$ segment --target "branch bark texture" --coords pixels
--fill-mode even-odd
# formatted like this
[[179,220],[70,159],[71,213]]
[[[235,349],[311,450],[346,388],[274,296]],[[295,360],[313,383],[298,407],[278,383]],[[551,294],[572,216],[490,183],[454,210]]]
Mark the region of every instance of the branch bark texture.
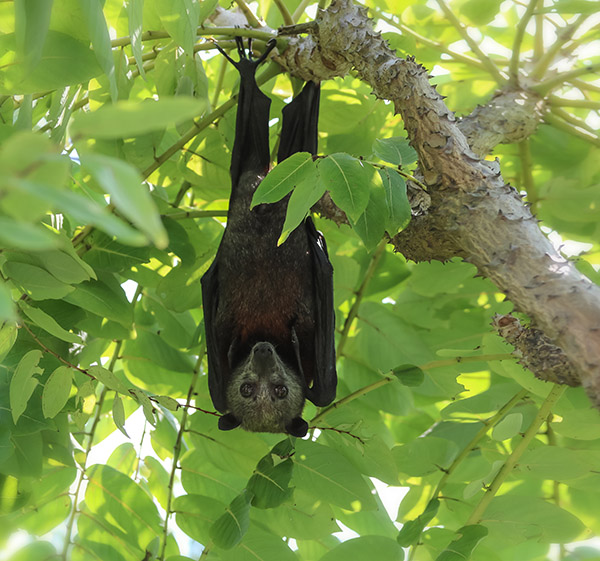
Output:
[[534,131],[544,111],[544,99],[526,90],[500,91],[490,102],[459,122],[430,83],[427,71],[412,58],[399,59],[374,29],[365,9],[347,0],[334,0],[328,9],[318,14],[316,30],[312,36],[297,40],[278,60],[291,72],[306,79],[321,80],[343,75],[353,68],[361,79],[369,83],[377,97],[391,100],[402,117],[411,143],[419,155],[420,171],[429,189],[431,204],[426,214],[414,218],[409,227],[394,238],[395,247],[408,258],[417,261],[460,257],[473,264],[513,301],[516,309],[529,315],[533,324],[563,350],[577,370],[577,376],[596,406],[600,408],[600,290],[558,253],[541,231],[537,221],[514,188],[503,181],[498,163],[482,159],[497,143],[521,141]]

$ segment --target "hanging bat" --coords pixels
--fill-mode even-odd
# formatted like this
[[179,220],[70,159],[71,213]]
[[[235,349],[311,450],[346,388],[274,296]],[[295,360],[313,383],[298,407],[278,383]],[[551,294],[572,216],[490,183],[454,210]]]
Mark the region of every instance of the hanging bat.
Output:
[[[269,115],[270,99],[261,92],[255,80],[256,69],[276,44],[274,40],[269,42],[265,53],[255,61],[251,56],[251,44],[246,55],[242,39],[237,37],[239,63],[221,51],[240,73],[240,80],[235,135],[230,171],[232,187],[226,228],[214,261],[201,280],[208,361],[209,390],[215,408],[225,414],[218,419],[220,430],[230,430],[240,426],[245,430],[257,432],[284,432],[301,437],[307,433],[308,423],[301,418],[306,397],[317,406],[329,405],[335,397],[337,378],[335,364],[333,286],[333,270],[328,257],[325,241],[309,217],[293,231],[281,246],[277,245],[285,217],[289,196],[276,203],[260,205],[250,210],[253,193],[268,171],[270,163],[269,134]],[[301,150],[316,154],[319,99],[319,85],[309,81],[283,112],[278,162]]]

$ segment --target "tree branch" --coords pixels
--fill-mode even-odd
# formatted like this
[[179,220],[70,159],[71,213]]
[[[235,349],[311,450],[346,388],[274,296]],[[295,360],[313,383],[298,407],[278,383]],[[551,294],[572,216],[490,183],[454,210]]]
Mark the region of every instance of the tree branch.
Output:
[[[558,346],[563,349],[577,369],[577,376],[596,405],[600,407],[600,288],[592,283],[557,252],[539,228],[537,222],[514,188],[503,182],[498,163],[480,159],[498,142],[518,142],[533,132],[546,106],[536,94],[527,91],[505,92],[495,97],[488,107],[480,108],[459,124],[429,81],[426,70],[411,57],[405,60],[398,58],[372,26],[365,9],[346,0],[334,0],[327,10],[319,12],[317,20],[318,30],[313,36],[290,40],[290,48],[277,60],[290,71],[306,79],[318,80],[344,75],[353,67],[360,78],[371,85],[377,97],[393,101],[396,109],[402,116],[412,145],[418,153],[420,170],[429,188],[432,203],[426,214],[414,218],[410,225],[393,239],[397,249],[412,260],[461,258],[474,265],[513,301],[516,309],[529,315],[535,325]],[[527,108],[520,113],[525,125],[503,115],[507,122],[500,133],[490,133],[480,122],[494,107]]]

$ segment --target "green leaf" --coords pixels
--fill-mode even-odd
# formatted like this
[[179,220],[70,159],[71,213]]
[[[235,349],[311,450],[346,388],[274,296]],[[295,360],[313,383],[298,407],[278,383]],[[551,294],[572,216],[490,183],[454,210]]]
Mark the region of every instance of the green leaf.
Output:
[[440,505],[439,500],[436,498],[429,501],[424,512],[415,519],[404,522],[403,526],[400,531],[397,537],[397,541],[401,547],[410,547],[418,542],[425,528],[437,513]]
[[373,535],[349,539],[336,546],[319,559],[322,561],[343,561],[369,559],[376,559],[388,561],[403,561],[405,557],[404,552],[397,542],[387,537]]
[[[0,322],[11,321],[17,319],[17,316],[14,303],[11,296],[10,292],[5,281],[0,278]],[[0,360],[2,359],[2,354],[0,350]],[[0,349],[3,347],[0,344]]]
[[194,365],[189,355],[175,349],[169,345],[159,336],[153,333],[143,330],[139,330],[136,338],[126,341],[125,346],[125,353],[133,359],[142,361],[144,363],[152,363],[174,372],[188,373],[192,371]]
[[155,204],[147,188],[142,184],[138,171],[124,161],[97,154],[86,154],[83,160],[83,164],[105,191],[111,195],[111,201],[119,211],[133,222],[157,247],[162,248],[166,247],[168,243],[168,238]]
[[118,429],[128,438],[130,438],[124,426],[126,418],[122,400],[118,393],[115,394],[113,401],[113,405],[112,412],[113,420]]
[[225,549],[230,549],[236,545],[241,541],[249,526],[250,496],[245,491],[235,498],[227,508],[225,513],[216,520],[210,528],[210,535],[216,545]]
[[114,236],[126,244],[136,246],[147,245],[147,240],[145,236],[114,215],[104,206],[99,206],[90,199],[84,197],[78,193],[64,190],[49,189],[44,185],[23,180],[19,180],[14,183],[23,191],[34,195],[48,202],[55,211],[71,215],[79,224],[92,225],[98,227],[109,235]]
[[86,264],[80,259],[72,256],[62,251],[49,251],[40,253],[38,257],[46,270],[59,280],[68,284],[77,284],[91,279],[88,271],[89,267],[83,266]]
[[123,395],[130,396],[129,390],[113,372],[99,365],[88,367],[88,373],[97,380],[105,385],[108,389],[113,390]]
[[257,188],[252,198],[251,209],[260,204],[277,202],[290,192],[294,187],[304,181],[315,181],[317,176],[311,153],[306,152],[297,152],[273,168],[262,181]]
[[74,305],[78,306],[103,318],[111,319],[126,328],[130,328],[132,321],[132,309],[122,289],[119,285],[110,286],[101,280],[90,280],[90,281],[78,284],[74,291],[66,296],[64,300]]
[[17,49],[17,56],[24,61],[24,65],[30,69],[36,65],[42,57],[43,49],[48,30],[52,8],[52,0],[40,3],[35,0],[15,0],[15,26]]
[[206,103],[202,100],[187,96],[166,97],[159,100],[147,99],[142,102],[125,100],[101,107],[94,112],[78,113],[74,118],[70,129],[72,135],[81,135],[94,138],[130,138],[154,131],[158,131],[200,115],[206,110]]
[[155,0],[156,11],[160,18],[162,24],[170,35],[184,50],[187,55],[193,56],[193,47],[196,36],[196,29],[199,23],[199,3],[188,0]]
[[517,495],[510,493],[494,498],[483,515],[481,523],[487,526],[492,537],[503,540],[510,536],[513,543],[528,540],[534,540],[541,543],[567,543],[578,538],[584,529],[582,522],[572,514],[549,502],[533,496]]
[[115,67],[112,50],[109,32],[103,11],[103,3],[99,0],[89,0],[82,3],[81,6],[90,35],[94,53],[99,64],[109,80],[111,97],[113,101],[117,101],[118,97],[117,81],[115,71]]
[[150,425],[156,425],[156,420],[154,414],[154,409],[152,403],[146,394],[141,390],[137,388],[133,388],[129,391],[135,396],[135,398],[142,406],[143,412],[146,419]]
[[589,474],[591,470],[595,469],[593,459],[582,450],[575,450],[561,446],[546,446],[526,451],[521,458],[516,469],[525,476],[558,481],[573,480]]
[[81,344],[82,340],[79,336],[64,329],[55,321],[55,319],[39,308],[32,307],[23,300],[19,300],[19,308],[37,325],[49,333],[64,341],[72,343]]
[[16,424],[22,414],[25,410],[28,402],[39,381],[34,376],[43,373],[42,369],[37,366],[42,356],[42,352],[38,350],[31,350],[25,354],[19,362],[12,377],[10,384],[10,404],[13,422]]
[[[94,554],[98,559],[108,560],[115,558],[114,539],[118,537],[127,555],[125,559],[142,560],[147,546],[158,536],[162,536],[159,514],[155,505],[145,488],[114,468],[100,464],[96,464],[87,469],[88,483],[82,507],[83,511],[78,520],[78,542],[82,540],[93,548]],[[82,559],[90,559],[87,551]],[[89,523],[83,522],[85,518]]]
[[4,264],[3,268],[5,274],[29,296],[34,300],[57,299],[63,298],[73,291],[74,287],[64,283],[58,280],[45,270],[30,264],[12,261]]
[[58,554],[54,546],[49,541],[40,541],[38,540],[27,545],[20,549],[10,557],[9,561],[36,561],[56,558]]
[[283,244],[291,232],[295,229],[302,223],[309,213],[312,207],[322,196],[326,189],[318,176],[316,179],[310,178],[297,184],[293,191],[288,203],[285,220],[280,237],[278,240],[278,245]]
[[573,409],[562,414],[562,421],[551,423],[552,428],[558,433],[566,437],[581,440],[594,440],[600,438],[600,412],[595,409],[587,409],[581,410]]
[[369,197],[369,201],[365,210],[354,224],[354,230],[360,237],[369,252],[373,251],[382,239],[385,232],[386,221],[381,218],[386,215],[385,196],[384,192],[380,185],[373,184]]
[[53,232],[45,227],[20,221],[7,217],[0,216],[0,243],[5,247],[15,248],[27,250],[40,251],[54,249],[60,245],[60,238]]
[[29,94],[56,89],[85,82],[98,75],[101,71],[95,58],[87,43],[80,41],[69,35],[55,31],[49,29],[40,61],[32,69],[16,56],[16,40],[14,32],[0,36],[0,53],[6,53],[0,75],[0,95],[8,95]]
[[143,67],[142,50],[142,46],[143,16],[144,0],[128,0],[127,7],[129,35],[131,38],[131,48],[141,78],[145,80],[145,72]]
[[153,399],[160,405],[171,411],[177,411],[179,408],[179,403],[175,399],[168,396],[153,396]]
[[218,553],[221,561],[256,561],[260,560],[287,561],[298,561],[298,557],[282,539],[278,537],[274,538],[273,533],[262,530],[253,525],[245,535],[243,542],[234,549],[226,550]]
[[63,408],[69,398],[73,376],[73,372],[71,368],[67,366],[58,366],[52,373],[46,382],[44,388],[42,395],[42,412],[46,418],[54,418]]
[[248,482],[247,489],[253,496],[252,501],[252,506],[263,509],[270,508],[274,508],[280,505],[290,497],[292,492],[289,486],[293,470],[293,462],[289,458],[274,465],[272,454],[268,454],[260,460],[254,473]]
[[501,441],[509,439],[515,436],[520,432],[523,421],[523,415],[520,413],[514,413],[506,416],[495,426],[492,432],[492,437],[494,440]]
[[202,25],[207,17],[211,15],[215,9],[218,3],[218,0],[203,0],[200,5],[199,18],[198,25]]
[[417,153],[409,144],[406,138],[400,137],[392,137],[384,139],[376,139],[373,144],[373,152],[377,157],[386,162],[396,165],[401,165],[405,166],[413,163],[417,161]]
[[295,464],[294,477],[297,487],[320,499],[337,505],[347,509],[363,509],[368,510],[375,507],[374,500],[369,487],[356,468],[349,464],[345,457],[328,447],[315,443],[301,440],[296,442],[296,453],[293,458]]
[[423,476],[440,470],[449,467],[457,452],[457,447],[454,442],[441,438],[430,436],[419,438],[405,445],[395,447],[392,451],[396,460],[398,467],[402,472],[412,476]]
[[178,526],[190,537],[200,543],[205,543],[210,539],[209,532],[210,527],[215,520],[222,514],[224,508],[224,504],[213,498],[200,495],[190,494],[177,497],[173,502],[173,511],[176,512],[176,521]]
[[318,161],[318,170],[324,185],[330,191],[333,201],[355,222],[365,209],[369,201],[369,194],[371,183],[370,177],[368,172],[359,160],[347,154],[337,153]]
[[482,539],[488,535],[488,529],[482,525],[467,525],[457,530],[455,539],[436,559],[436,561],[464,561],[470,559],[473,551]]
[[424,380],[424,373],[422,369],[417,366],[406,364],[394,368],[392,372],[404,386],[415,387],[421,385]]
[[394,171],[385,168],[378,170],[383,186],[385,194],[385,201],[387,210],[385,224],[385,230],[392,236],[407,225],[411,218],[411,207],[407,197],[406,184],[404,178]]
[[17,338],[17,327],[16,323],[4,321],[0,324],[0,364],[3,360],[10,351],[14,344]]

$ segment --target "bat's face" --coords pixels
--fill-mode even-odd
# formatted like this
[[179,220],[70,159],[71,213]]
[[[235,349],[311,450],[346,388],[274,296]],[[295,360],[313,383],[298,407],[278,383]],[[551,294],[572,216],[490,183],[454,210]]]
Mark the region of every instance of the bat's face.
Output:
[[261,342],[254,345],[245,361],[234,370],[227,391],[227,400],[230,412],[245,430],[256,432],[289,432],[300,437],[298,423],[302,424],[305,432],[306,423],[300,418],[304,404],[304,392],[296,373],[282,361],[273,345],[267,342]]

